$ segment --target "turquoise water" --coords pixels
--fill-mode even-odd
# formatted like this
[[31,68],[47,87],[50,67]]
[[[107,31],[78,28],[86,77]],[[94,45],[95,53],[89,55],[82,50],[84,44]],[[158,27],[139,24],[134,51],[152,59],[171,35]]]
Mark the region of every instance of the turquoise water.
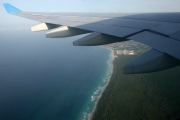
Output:
[[0,57],[1,55],[0,64],[0,120],[77,120],[85,118],[90,114],[94,106],[97,97],[108,79],[108,71],[110,66],[108,64],[110,52],[109,50],[99,47],[76,47],[72,46],[72,41],[81,37],[80,36],[63,39],[46,39],[44,33],[32,33],[29,31],[6,31],[0,33],[1,38],[0,41]]

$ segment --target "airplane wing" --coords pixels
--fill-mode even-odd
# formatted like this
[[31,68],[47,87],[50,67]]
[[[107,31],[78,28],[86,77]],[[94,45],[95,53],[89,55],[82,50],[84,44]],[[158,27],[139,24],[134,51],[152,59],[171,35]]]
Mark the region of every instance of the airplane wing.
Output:
[[133,40],[147,45],[151,47],[152,49],[133,61],[125,65],[123,72],[126,74],[147,73],[166,69],[180,65],[180,13],[148,13],[130,14],[114,13],[110,14],[100,13],[47,13],[29,12],[25,12],[7,3],[4,6],[8,13],[18,16],[37,21],[42,23],[31,28],[32,31],[51,30],[45,34],[47,38],[55,38],[68,37],[87,33],[91,33],[86,36],[80,39],[73,42],[73,45],[78,46],[88,46],[101,45],[129,40]]

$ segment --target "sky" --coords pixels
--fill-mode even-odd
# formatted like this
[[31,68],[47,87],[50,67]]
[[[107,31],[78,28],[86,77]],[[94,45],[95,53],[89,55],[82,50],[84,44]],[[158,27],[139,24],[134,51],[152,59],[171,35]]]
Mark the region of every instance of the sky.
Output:
[[116,13],[127,12],[125,13],[131,12],[129,13],[136,12],[180,12],[180,0],[95,0],[97,1],[89,0],[32,0],[28,1],[16,0],[0,0],[0,14],[1,18],[0,27],[0,31],[3,31],[11,29],[21,30],[22,29],[30,29],[30,27],[35,25],[39,23],[33,21],[18,17],[10,15],[7,14],[2,4],[5,3],[9,3],[24,11],[41,12],[99,12],[103,12],[108,13],[106,12],[112,13],[112,12]]

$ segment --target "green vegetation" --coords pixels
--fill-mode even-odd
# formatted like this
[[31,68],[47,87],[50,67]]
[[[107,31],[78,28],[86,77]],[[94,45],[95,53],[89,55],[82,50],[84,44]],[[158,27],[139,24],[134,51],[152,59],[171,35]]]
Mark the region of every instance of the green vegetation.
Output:
[[166,70],[159,72],[144,74],[124,75],[122,71],[125,64],[132,60],[136,56],[128,56],[122,55],[114,60],[114,71],[110,82],[108,86],[104,92],[98,104],[92,120],[172,120],[179,116],[180,112],[180,67],[177,67]]

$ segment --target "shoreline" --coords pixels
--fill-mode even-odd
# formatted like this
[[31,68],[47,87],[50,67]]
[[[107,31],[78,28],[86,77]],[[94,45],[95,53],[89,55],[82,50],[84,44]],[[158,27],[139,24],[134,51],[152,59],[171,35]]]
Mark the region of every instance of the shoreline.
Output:
[[106,84],[103,89],[99,96],[98,97],[96,103],[95,101],[95,105],[91,113],[88,118],[88,120],[92,120],[94,112],[95,112],[100,99],[101,99],[102,95],[109,84],[110,81],[113,73],[114,68],[113,61],[115,60],[114,51],[115,50],[110,49],[105,47],[105,48],[110,50],[111,52],[110,57],[111,55],[111,61],[110,59],[109,64],[111,69],[109,73],[109,77],[110,76],[106,83]]

